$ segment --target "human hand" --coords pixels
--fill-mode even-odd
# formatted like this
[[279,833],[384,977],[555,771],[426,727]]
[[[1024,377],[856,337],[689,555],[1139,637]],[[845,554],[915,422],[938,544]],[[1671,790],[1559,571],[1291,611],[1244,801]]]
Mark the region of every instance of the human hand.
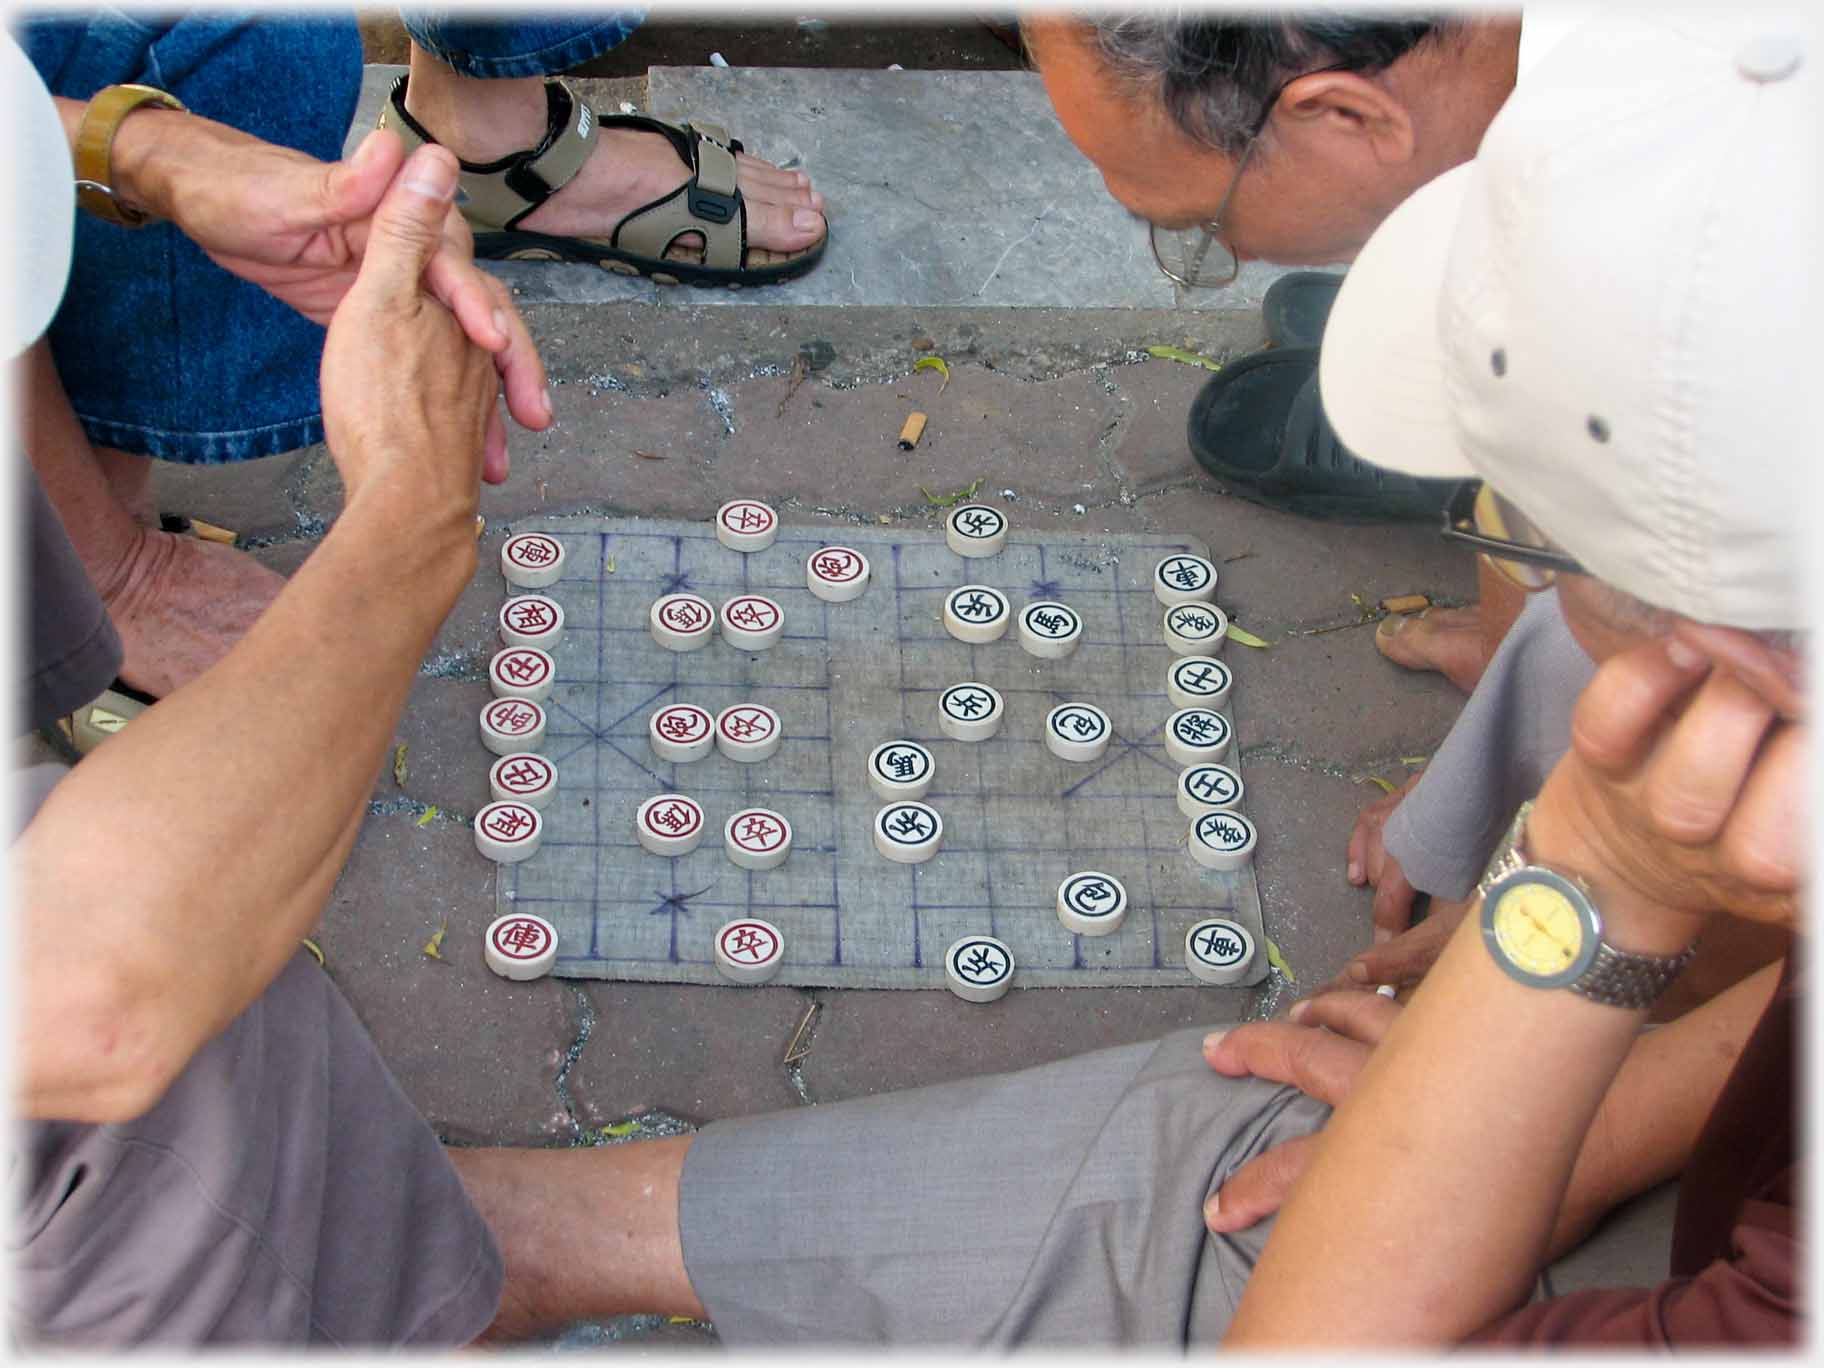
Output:
[[[1203,1048],[1206,1060],[1215,1071],[1229,1077],[1259,1077],[1296,1086],[1307,1095],[1336,1106],[1348,1095],[1368,1058],[1402,1008],[1376,993],[1358,991],[1326,992],[1295,1005],[1291,1020],[1252,1023],[1231,1029]],[[1281,1143],[1238,1168],[1205,1203],[1203,1219],[1212,1233],[1229,1233],[1249,1227],[1278,1210],[1307,1164],[1319,1137],[1315,1134]]]
[[1573,715],[1572,748],[1548,777],[1529,822],[1529,844],[1543,861],[1559,858],[1605,893],[1689,919],[1721,910],[1759,920],[1792,922],[1806,845],[1803,705],[1794,657],[1747,633],[1681,622],[1672,635],[1622,652],[1605,662],[1579,700]]
[[1388,854],[1383,843],[1383,826],[1407,794],[1416,786],[1423,774],[1422,769],[1408,778],[1399,788],[1366,807],[1358,817],[1348,842],[1346,861],[1347,878],[1353,886],[1372,885],[1375,890],[1372,906],[1373,937],[1378,946],[1409,926],[1415,893],[1399,862]]
[[491,355],[468,338],[452,312],[421,288],[426,266],[442,246],[444,221],[456,184],[457,160],[446,149],[428,144],[409,158],[375,209],[369,241],[354,280],[331,319],[323,355],[321,385],[327,444],[342,476],[351,506],[374,483],[395,483],[410,496],[421,530],[430,530],[447,516],[463,526],[472,522],[480,479],[502,480],[506,472],[505,440],[497,403],[499,384]]
[[[325,326],[354,282],[371,233],[374,211],[405,160],[404,145],[395,133],[376,129],[346,160],[329,164],[201,117],[158,113],[122,121],[112,160],[128,198],[171,220],[220,266],[260,287]],[[471,232],[452,202],[443,211],[437,247],[424,267],[423,286],[458,318],[471,341],[495,354],[512,415],[522,425],[539,431],[552,421],[542,364],[506,287],[474,264]]]
[[1403,989],[1417,984],[1435,961],[1470,905],[1470,901],[1455,901],[1433,898],[1425,918],[1405,931],[1352,957],[1337,976],[1318,988],[1317,992],[1344,991],[1387,984]]

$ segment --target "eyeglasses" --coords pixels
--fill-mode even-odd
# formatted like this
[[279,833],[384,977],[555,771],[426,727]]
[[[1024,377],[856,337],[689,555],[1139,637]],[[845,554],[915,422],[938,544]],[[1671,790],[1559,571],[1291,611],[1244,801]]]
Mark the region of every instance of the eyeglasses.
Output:
[[1255,124],[1250,130],[1229,185],[1213,216],[1202,224],[1180,229],[1151,224],[1149,235],[1152,252],[1159,269],[1176,284],[1188,288],[1215,288],[1233,283],[1240,271],[1239,257],[1222,235],[1222,222],[1243,173],[1279,99],[1290,84],[1304,76],[1349,69],[1347,64],[1335,64],[1289,78],[1272,92]]
[[1553,546],[1549,537],[1513,504],[1487,484],[1469,480],[1458,487],[1444,513],[1443,538],[1475,547],[1498,574],[1520,589],[1531,593],[1551,586],[1559,574],[1588,574],[1580,562]]

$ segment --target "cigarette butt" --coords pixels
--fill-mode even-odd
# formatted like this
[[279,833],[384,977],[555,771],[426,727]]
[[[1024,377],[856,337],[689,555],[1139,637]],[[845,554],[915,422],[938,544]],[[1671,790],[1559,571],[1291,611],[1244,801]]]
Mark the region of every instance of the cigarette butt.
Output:
[[908,417],[898,436],[898,446],[903,450],[913,450],[921,438],[927,422],[927,416],[921,412],[914,411]]
[[192,518],[190,522],[190,530],[193,535],[203,540],[232,545],[237,539],[237,533],[229,529],[198,519]]
[[1419,594],[1410,594],[1383,598],[1379,604],[1384,612],[1402,614],[1422,610],[1432,605],[1427,595]]

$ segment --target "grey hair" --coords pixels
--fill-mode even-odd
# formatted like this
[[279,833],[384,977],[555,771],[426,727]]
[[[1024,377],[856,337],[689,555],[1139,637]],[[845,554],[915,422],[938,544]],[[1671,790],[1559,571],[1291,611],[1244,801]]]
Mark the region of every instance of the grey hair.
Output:
[[1443,14],[1406,14],[1311,10],[1246,14],[1178,3],[1147,12],[1085,16],[1105,64],[1137,90],[1158,97],[1175,123],[1192,138],[1233,157],[1241,153],[1255,127],[1263,121],[1275,91],[1286,81],[1306,72],[1327,68],[1375,74],[1441,32],[1451,20]]

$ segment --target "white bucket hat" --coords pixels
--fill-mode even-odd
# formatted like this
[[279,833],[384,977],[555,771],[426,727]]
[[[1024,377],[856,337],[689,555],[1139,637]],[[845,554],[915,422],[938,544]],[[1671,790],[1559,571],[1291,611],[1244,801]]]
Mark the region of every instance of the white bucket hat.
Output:
[[1824,375],[1811,366],[1818,235],[1817,52],[1802,18],[1722,14],[1658,17],[1619,13],[1585,25],[1559,43],[1525,79],[1491,125],[1476,159],[1421,188],[1383,223],[1350,268],[1328,321],[1319,368],[1324,408],[1347,447],[1369,460],[1416,476],[1484,478],[1596,576],[1639,598],[1696,620],[1756,629],[1804,626],[1805,531],[1815,526],[1808,468],[1819,459],[1813,413]]
[[6,126],[11,179],[9,202],[13,211],[0,217],[0,262],[11,280],[3,330],[0,334],[0,360],[19,355],[45,331],[61,300],[71,264],[75,202],[73,164],[63,127],[47,87],[10,34],[0,33],[0,81],[11,93],[5,97],[11,110]]

